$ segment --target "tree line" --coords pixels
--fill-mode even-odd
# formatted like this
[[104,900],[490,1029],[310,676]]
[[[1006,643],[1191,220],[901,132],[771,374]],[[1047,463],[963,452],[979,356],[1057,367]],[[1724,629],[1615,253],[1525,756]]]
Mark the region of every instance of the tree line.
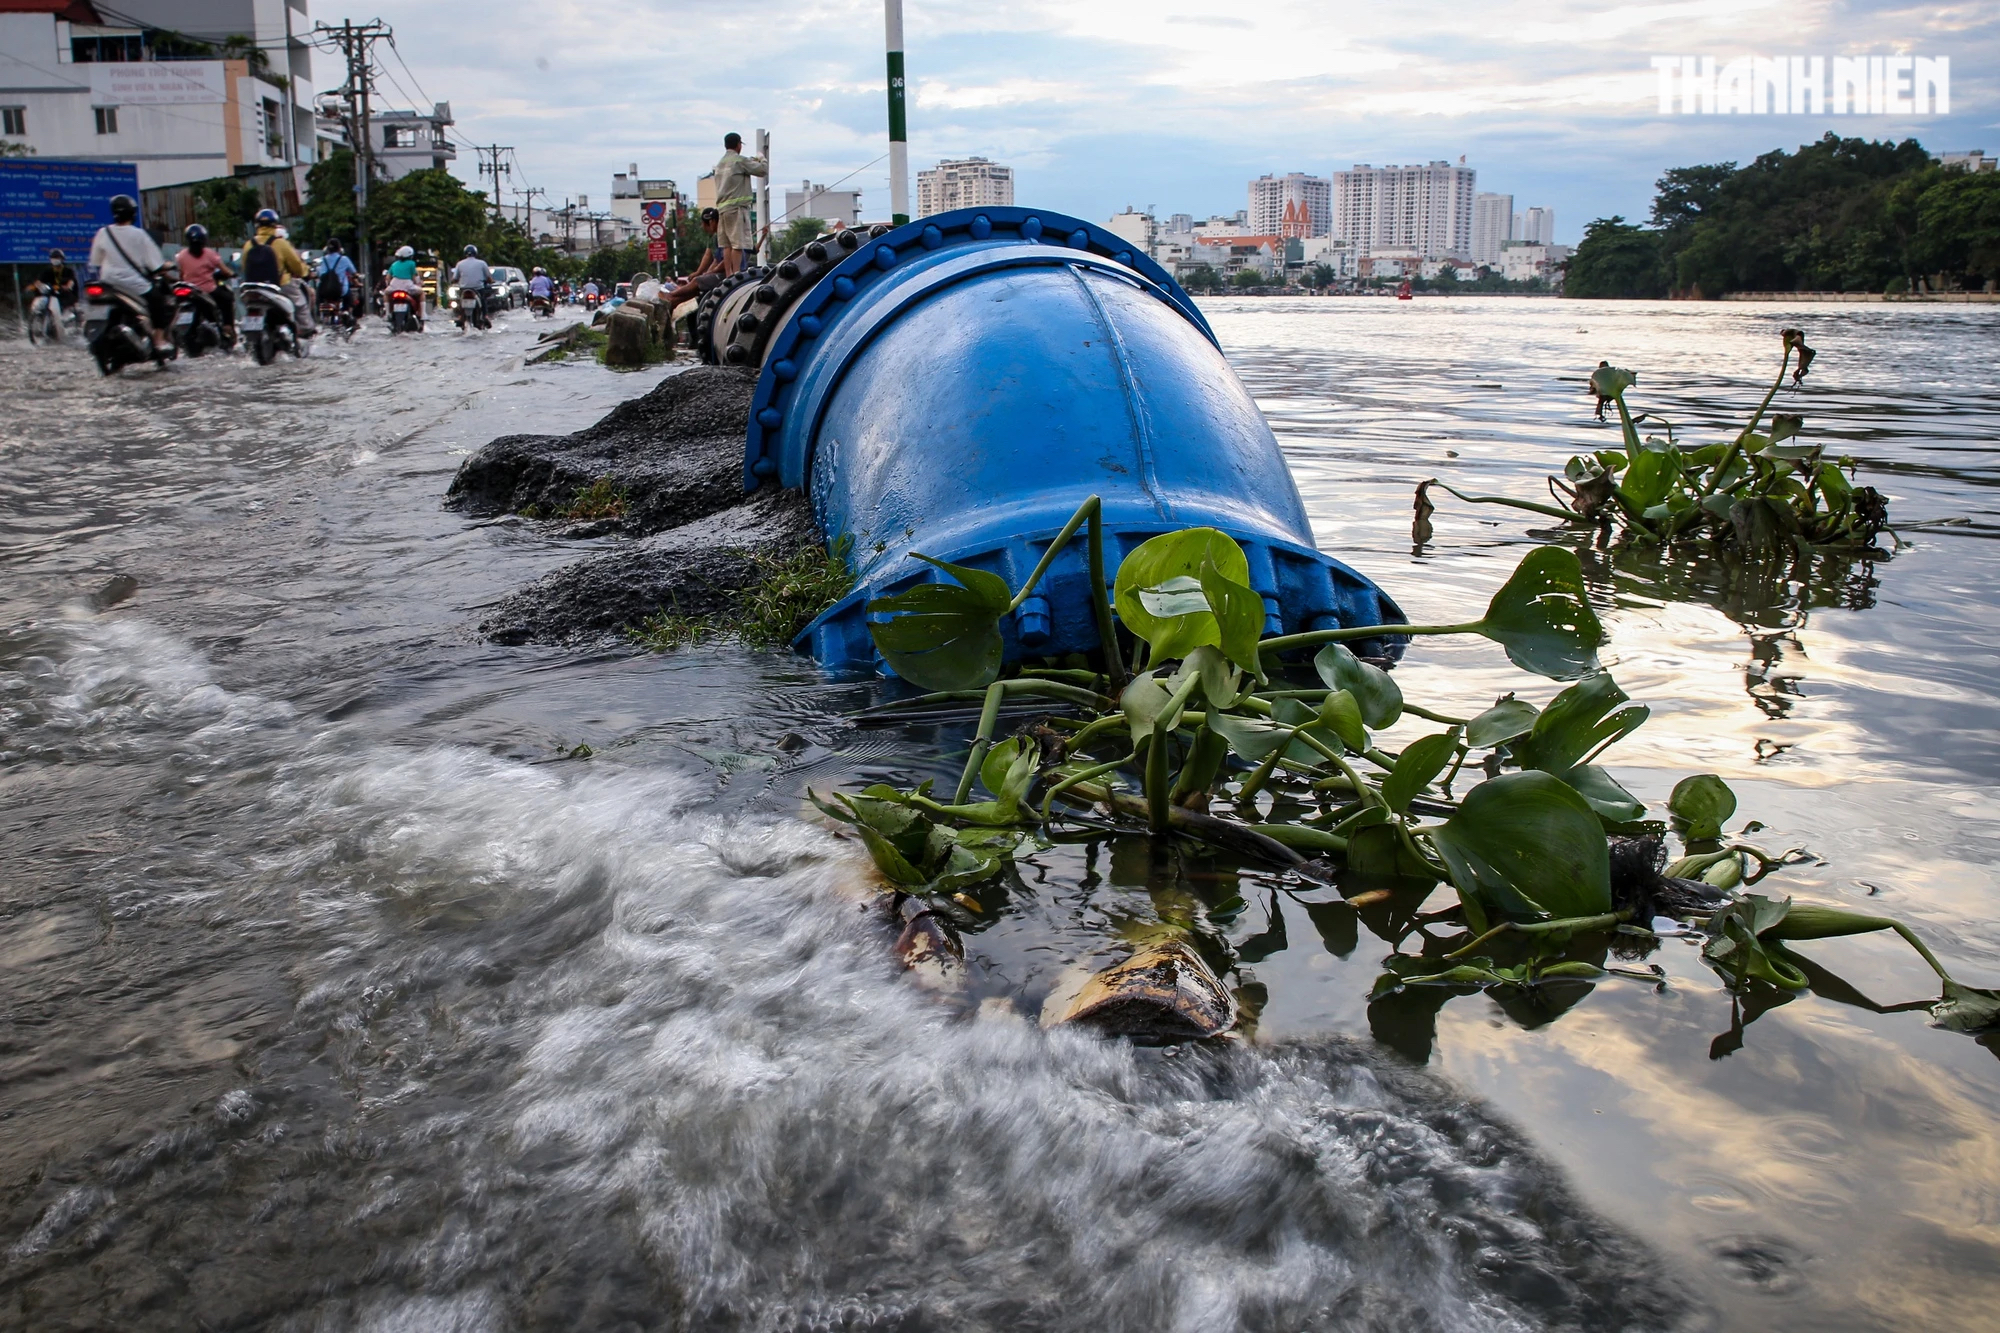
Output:
[[1586,298],[1717,298],[1733,290],[1880,292],[1980,290],[2000,282],[2000,174],[1942,166],[1913,138],[1894,144],[1828,134],[1790,154],[1777,149],[1740,168],[1734,161],[1671,169],[1659,178],[1648,223],[1635,225],[1618,216],[1593,220],[1567,266],[1565,295]]

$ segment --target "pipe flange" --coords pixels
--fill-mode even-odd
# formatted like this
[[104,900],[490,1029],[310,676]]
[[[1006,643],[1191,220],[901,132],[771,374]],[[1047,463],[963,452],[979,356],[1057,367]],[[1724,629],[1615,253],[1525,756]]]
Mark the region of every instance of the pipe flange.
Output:
[[850,229],[822,235],[765,271],[768,276],[747,301],[735,305],[717,331],[723,346],[718,354],[726,365],[761,366],[774,333],[782,324],[789,307],[838,264],[854,253],[862,244],[893,230],[886,224],[874,224],[864,229]]
[[695,347],[702,362],[709,364],[721,364],[722,357],[713,335],[716,331],[715,319],[723,304],[744,288],[762,281],[769,270],[752,265],[725,279],[703,296],[697,308],[693,329]]

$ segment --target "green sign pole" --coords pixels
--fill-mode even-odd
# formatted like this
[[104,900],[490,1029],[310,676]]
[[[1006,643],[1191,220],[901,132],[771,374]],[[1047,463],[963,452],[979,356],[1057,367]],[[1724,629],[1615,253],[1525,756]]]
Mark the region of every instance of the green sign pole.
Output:
[[901,0],[885,0],[892,223],[899,225],[910,221],[903,29]]

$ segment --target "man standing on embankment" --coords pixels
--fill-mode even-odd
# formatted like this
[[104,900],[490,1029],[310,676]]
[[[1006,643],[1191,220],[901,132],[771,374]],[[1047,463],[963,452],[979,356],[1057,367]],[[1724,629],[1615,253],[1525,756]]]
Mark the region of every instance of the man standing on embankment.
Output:
[[716,207],[719,211],[718,239],[723,251],[724,273],[732,276],[744,266],[746,253],[756,247],[750,213],[755,196],[751,178],[768,176],[768,162],[763,158],[747,157],[741,153],[741,135],[731,131],[724,138],[725,151],[714,169]]

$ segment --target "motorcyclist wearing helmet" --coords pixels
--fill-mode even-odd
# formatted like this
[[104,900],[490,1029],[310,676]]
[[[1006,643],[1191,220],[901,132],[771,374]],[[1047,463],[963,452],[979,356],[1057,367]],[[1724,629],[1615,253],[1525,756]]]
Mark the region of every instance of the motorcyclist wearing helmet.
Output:
[[468,294],[478,300],[483,308],[489,305],[487,291],[491,281],[491,269],[480,256],[476,245],[469,244],[464,247],[464,256],[454,268],[453,279],[459,287],[462,294]]
[[218,252],[208,244],[209,236],[206,228],[198,223],[186,228],[183,234],[184,246],[175,259],[181,281],[193,287],[214,305],[219,322],[226,327],[233,327],[235,314],[230,290],[217,280],[236,277]]
[[312,306],[304,283],[310,271],[281,231],[277,211],[267,208],[255,214],[253,240],[245,247],[242,258],[244,280],[278,286],[294,306],[294,321],[302,335],[310,336],[317,331]]
[[533,270],[529,283],[529,291],[532,298],[553,299],[554,289],[553,282],[543,267],[537,266]]
[[157,280],[166,263],[158,245],[146,231],[137,225],[138,204],[130,195],[119,194],[109,202],[113,223],[98,230],[93,240],[89,260],[97,275],[97,280],[121,294],[143,303],[156,362],[164,362],[168,354],[167,327],[170,319],[169,296]]
[[417,266],[414,248],[406,244],[397,249],[388,268],[384,290],[386,303],[386,293],[401,291],[412,293],[414,297],[413,308],[420,325],[423,319],[424,304],[424,290],[417,278]]
[[68,265],[64,251],[58,248],[48,251],[48,263],[30,286],[31,293],[38,294],[45,292],[55,295],[62,309],[66,312],[74,306],[78,298],[78,283],[76,271]]

